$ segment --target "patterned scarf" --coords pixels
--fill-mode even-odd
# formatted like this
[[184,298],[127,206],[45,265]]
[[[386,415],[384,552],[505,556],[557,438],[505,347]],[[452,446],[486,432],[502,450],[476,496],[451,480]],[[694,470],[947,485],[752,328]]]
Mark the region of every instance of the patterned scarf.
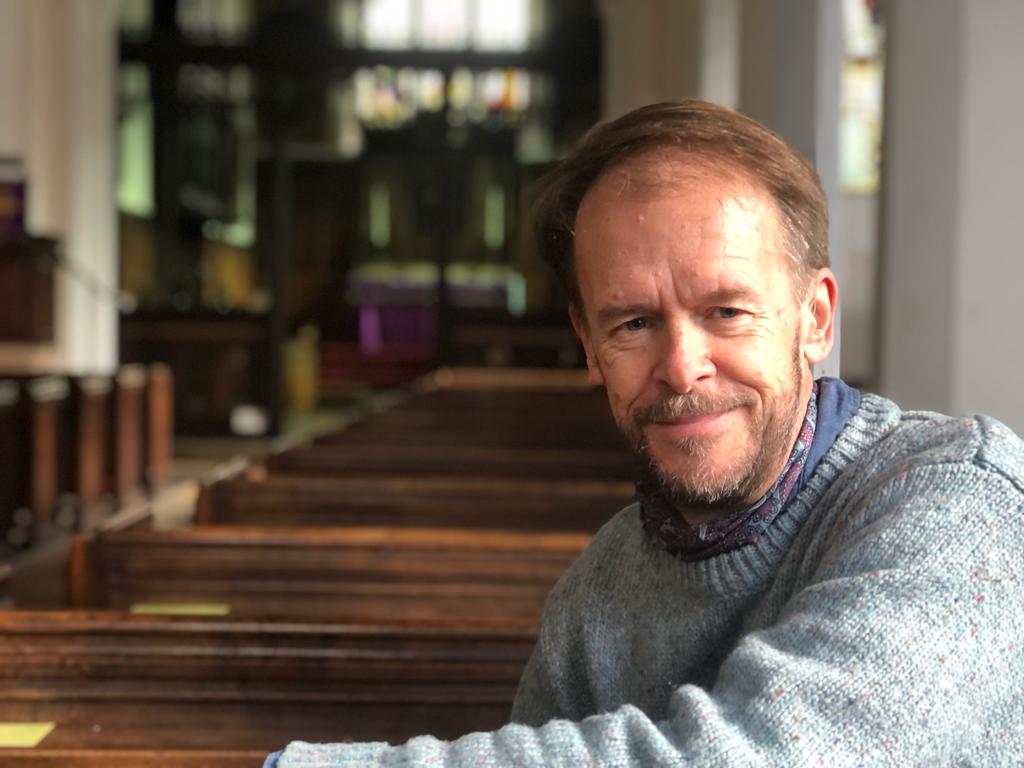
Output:
[[659,490],[644,482],[637,482],[637,494],[644,531],[653,543],[686,562],[700,561],[739,548],[756,541],[783,510],[798,483],[814,437],[817,414],[818,383],[815,382],[801,429],[786,465],[779,477],[765,495],[746,510],[739,510],[714,521],[691,527],[672,506]]

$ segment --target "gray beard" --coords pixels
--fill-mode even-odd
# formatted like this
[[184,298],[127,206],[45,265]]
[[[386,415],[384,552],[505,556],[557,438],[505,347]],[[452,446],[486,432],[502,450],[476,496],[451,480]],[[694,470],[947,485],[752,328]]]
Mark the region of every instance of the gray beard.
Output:
[[[697,476],[687,480],[668,472],[658,464],[652,455],[642,429],[644,425],[675,416],[714,412],[730,407],[739,407],[753,401],[748,398],[720,399],[689,395],[672,395],[638,413],[631,434],[638,475],[638,485],[642,493],[655,496],[675,510],[682,511],[688,509],[723,515],[751,506],[756,500],[758,491],[773,480],[769,475],[773,473],[780,456],[784,458],[790,454],[795,427],[804,414],[799,397],[795,396],[786,413],[760,418],[752,426],[752,436],[761,438],[758,449],[747,467],[726,480]],[[675,448],[701,463],[709,453],[709,443],[698,439],[686,439],[676,442]],[[799,394],[805,372],[794,349],[793,376]]]

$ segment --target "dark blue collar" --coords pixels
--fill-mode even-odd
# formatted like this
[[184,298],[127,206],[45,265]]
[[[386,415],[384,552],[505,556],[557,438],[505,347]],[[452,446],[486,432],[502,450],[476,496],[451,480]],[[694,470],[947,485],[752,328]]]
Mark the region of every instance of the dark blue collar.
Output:
[[814,437],[798,486],[794,491],[793,496],[800,491],[814,472],[823,457],[833,445],[839,434],[860,405],[861,395],[859,391],[851,387],[839,378],[823,377],[818,380],[818,399],[817,418]]
[[696,528],[689,526],[656,485],[641,480],[637,484],[637,497],[640,507],[640,517],[646,535],[654,545],[685,561],[703,560],[757,541],[777,517],[784,513],[789,504],[801,491],[860,403],[860,393],[839,379],[824,377],[816,381],[815,392],[808,406],[804,426],[795,444],[786,469],[766,495],[751,508],[731,514],[708,525]]

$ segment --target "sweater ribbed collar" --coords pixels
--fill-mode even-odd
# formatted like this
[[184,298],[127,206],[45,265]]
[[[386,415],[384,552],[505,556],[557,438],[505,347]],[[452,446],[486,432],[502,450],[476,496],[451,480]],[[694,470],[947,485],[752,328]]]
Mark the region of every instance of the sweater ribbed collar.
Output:
[[652,542],[683,561],[690,562],[702,560],[740,548],[757,540],[782,511],[798,487],[814,439],[818,412],[818,385],[815,381],[800,430],[784,467],[777,479],[764,495],[752,505],[707,523],[689,525],[660,490],[649,483],[642,481],[636,484],[641,519],[645,533]]
[[[841,427],[838,434],[784,510],[765,531],[762,537],[749,545],[699,561],[683,562],[671,556],[644,534],[640,523],[638,505],[633,506],[635,523],[641,536],[654,553],[659,552],[683,568],[676,573],[685,589],[716,595],[747,593],[763,589],[766,582],[774,577],[779,566],[836,480],[869,449],[876,445],[898,425],[903,415],[901,409],[888,399],[868,394],[863,396],[838,381],[846,396],[838,398],[843,412],[851,414]],[[829,431],[821,421],[823,408],[819,408],[819,422],[815,431],[819,440]],[[819,395],[819,406],[830,397],[830,387],[822,386]]]

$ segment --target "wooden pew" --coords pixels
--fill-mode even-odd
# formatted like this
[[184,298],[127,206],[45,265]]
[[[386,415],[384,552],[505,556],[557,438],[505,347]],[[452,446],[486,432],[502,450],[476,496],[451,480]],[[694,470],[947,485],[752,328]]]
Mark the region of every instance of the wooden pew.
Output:
[[[0,399],[4,402],[0,416],[7,440],[14,439],[3,459],[17,468],[18,477],[5,472],[3,495],[6,505],[15,499],[16,507],[6,522],[5,538],[7,543],[16,548],[28,547],[34,540],[41,527],[46,530],[56,524],[66,528],[74,527],[77,514],[77,502],[74,496],[72,473],[74,457],[72,439],[73,429],[68,378],[60,376],[21,376],[11,376]],[[19,391],[16,399],[11,384]]]
[[266,756],[266,751],[248,749],[228,750],[220,749],[188,750],[168,749],[164,750],[140,748],[136,749],[69,748],[13,748],[0,751],[5,766],[25,768],[259,768]]
[[125,365],[115,375],[114,407],[112,413],[112,427],[113,435],[111,464],[113,473],[111,484],[120,504],[132,503],[145,495],[144,435],[146,370],[142,365]]
[[238,615],[270,618],[311,617],[373,621],[401,618],[405,620],[506,619],[538,619],[547,592],[590,540],[586,534],[482,531],[447,529],[212,527],[192,530],[99,532],[91,537],[79,537],[73,542],[69,570],[69,599],[72,607],[168,611],[181,604]]
[[[0,722],[54,722],[55,728],[34,750],[0,750],[0,763],[11,766],[14,757],[28,765],[96,765],[106,755],[112,765],[132,765],[130,757],[152,759],[158,766],[198,766],[198,754],[217,756],[205,765],[242,765],[241,758],[258,758],[296,738],[312,741],[385,740],[398,743],[425,732],[450,739],[471,731],[492,729],[506,723],[519,676],[537,636],[534,626],[490,626],[480,621],[452,626],[354,625],[306,621],[274,623],[209,618],[133,616],[114,612],[0,612]],[[158,749],[165,762],[155,760]]]
[[410,397],[372,416],[368,421],[381,428],[390,427],[418,434],[425,429],[434,428],[482,433],[497,431],[511,435],[520,434],[532,435],[541,442],[570,440],[569,444],[622,446],[622,444],[604,396],[591,391],[575,392],[545,392],[493,390],[440,390]]
[[18,382],[4,378],[0,383],[0,456],[5,457],[0,463],[0,534],[4,543],[19,547],[29,541],[32,529],[25,529],[32,523],[29,508],[27,456],[24,450],[24,441],[22,411],[22,395]]
[[395,474],[449,477],[551,479],[631,481],[634,463],[612,420],[605,397],[576,372],[541,371],[488,373],[444,369],[425,380],[407,397],[378,410],[371,407],[364,419],[341,431],[270,456],[266,462],[271,473],[287,473],[314,477]]
[[634,475],[631,457],[618,450],[601,450],[518,447],[443,446],[405,444],[382,445],[364,444],[334,446],[314,445],[295,448],[267,457],[269,471],[309,476],[424,475],[444,477],[565,479],[574,480],[602,479],[628,482]]
[[173,374],[168,364],[156,363],[148,366],[146,381],[145,466],[147,486],[152,491],[166,485],[170,479],[171,463],[173,458],[174,430],[174,391]]
[[389,444],[410,444],[436,446],[471,445],[486,447],[518,447],[563,448],[576,450],[600,448],[625,452],[626,445],[609,417],[595,418],[583,411],[573,411],[570,405],[560,413],[541,415],[524,411],[510,411],[507,415],[486,411],[471,411],[467,405],[466,410],[405,412],[398,410],[376,414],[362,421],[348,425],[345,429],[319,438],[314,443],[319,446],[330,447],[337,445],[358,443]]
[[59,523],[63,528],[73,528],[75,523],[75,501],[73,496],[62,496],[62,491],[70,495],[72,489],[66,485],[73,462],[72,425],[70,414],[70,389],[68,379],[61,376],[43,376],[24,381],[25,402],[29,409],[26,415],[26,448],[29,452],[30,506],[37,522],[47,524]]
[[[21,422],[15,428],[21,436],[22,455],[30,490],[27,504],[38,521],[68,530],[82,527],[81,514],[87,509],[94,516],[95,508],[105,495],[108,474],[109,431],[107,422],[111,408],[111,385],[109,377],[100,376],[68,377],[59,375],[17,377],[22,393]],[[107,504],[102,511],[110,511]]]
[[84,531],[90,530],[112,511],[113,503],[108,482],[111,475],[110,457],[112,448],[111,414],[113,409],[113,380],[107,376],[85,376],[72,379],[74,422],[74,486],[80,508],[78,529]]
[[201,485],[196,511],[196,524],[244,525],[450,527],[461,528],[593,532],[634,498],[632,483],[600,480],[570,481],[384,475],[341,477],[310,477],[266,473],[258,466],[221,478],[216,478]]

